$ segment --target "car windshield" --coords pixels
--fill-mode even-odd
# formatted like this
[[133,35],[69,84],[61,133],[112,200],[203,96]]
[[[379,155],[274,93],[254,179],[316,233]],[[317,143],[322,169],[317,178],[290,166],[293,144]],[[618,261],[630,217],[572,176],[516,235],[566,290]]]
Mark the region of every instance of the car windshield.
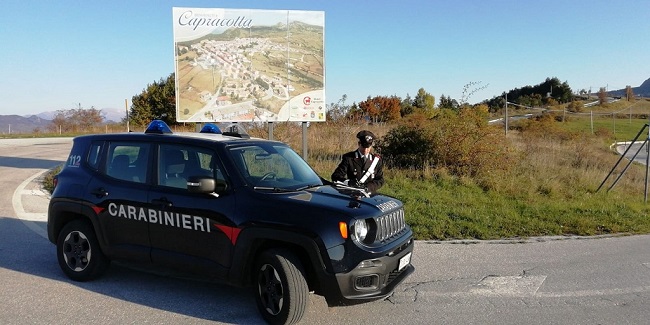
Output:
[[306,162],[294,151],[290,148],[286,146],[275,144],[260,144],[240,147],[235,147],[230,149],[233,159],[238,170],[251,186],[258,190],[293,191],[306,188],[312,186],[318,186],[323,184],[320,178]]

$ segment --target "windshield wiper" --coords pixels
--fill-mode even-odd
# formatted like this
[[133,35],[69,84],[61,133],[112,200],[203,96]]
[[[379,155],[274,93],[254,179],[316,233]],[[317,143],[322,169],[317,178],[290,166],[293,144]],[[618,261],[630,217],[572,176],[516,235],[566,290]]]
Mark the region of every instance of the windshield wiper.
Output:
[[370,197],[370,193],[365,189],[352,186],[351,186],[339,181],[334,181],[336,182],[333,182],[334,187],[345,190],[348,190],[359,193],[365,197]]
[[312,184],[304,186],[303,186],[296,189],[296,191],[300,191],[310,188],[322,186],[322,184]]
[[277,192],[292,192],[296,190],[294,190],[276,187],[268,187],[256,186],[252,188],[255,190],[263,190]]

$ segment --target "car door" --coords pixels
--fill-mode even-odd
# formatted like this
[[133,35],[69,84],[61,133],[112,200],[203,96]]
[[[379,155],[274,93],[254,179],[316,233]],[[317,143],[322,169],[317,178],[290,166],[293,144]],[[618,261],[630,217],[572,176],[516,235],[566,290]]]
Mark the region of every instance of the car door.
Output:
[[150,145],[144,142],[128,141],[109,141],[92,144],[91,154],[99,157],[104,162],[96,164],[97,171],[86,188],[85,198],[97,215],[99,228],[106,252],[110,257],[145,262],[150,262],[149,222],[146,211],[147,196],[149,187],[147,183],[147,174],[149,173]]
[[[151,256],[154,263],[170,266],[186,271],[218,277],[223,277],[230,266],[233,247],[238,231],[236,226],[233,222],[235,210],[235,197],[227,187],[228,182],[224,176],[223,170],[216,154],[211,148],[176,144],[160,144],[157,149],[155,183],[150,190],[148,200],[151,208],[159,212],[157,222],[150,223],[150,234],[152,250]],[[191,176],[198,176],[214,178],[220,188],[219,193],[190,193],[187,189],[187,179]]]

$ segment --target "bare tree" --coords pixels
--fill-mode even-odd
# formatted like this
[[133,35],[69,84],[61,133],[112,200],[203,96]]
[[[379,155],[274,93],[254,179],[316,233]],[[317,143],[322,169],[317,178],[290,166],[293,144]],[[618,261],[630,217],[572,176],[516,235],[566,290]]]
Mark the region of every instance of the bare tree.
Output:
[[634,93],[632,87],[628,85],[627,87],[626,85],[626,97],[627,101],[632,101],[634,98]]
[[93,107],[89,109],[84,109],[79,103],[78,108],[66,110],[58,110],[48,128],[51,132],[63,132],[67,133],[84,132],[92,132],[104,122],[104,118],[101,113],[101,111]]
[[599,104],[602,105],[606,103],[607,101],[607,92],[605,87],[600,87],[599,93],[598,94]]

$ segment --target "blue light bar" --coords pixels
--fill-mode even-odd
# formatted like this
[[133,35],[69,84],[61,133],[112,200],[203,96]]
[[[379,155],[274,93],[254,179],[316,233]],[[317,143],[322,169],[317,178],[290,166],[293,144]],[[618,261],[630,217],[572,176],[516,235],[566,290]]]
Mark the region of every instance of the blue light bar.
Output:
[[160,120],[153,120],[147,127],[145,131],[145,134],[171,134],[173,133],[169,127],[164,121]]
[[209,123],[208,123],[200,130],[200,134],[201,133],[222,134],[222,132],[216,125]]

